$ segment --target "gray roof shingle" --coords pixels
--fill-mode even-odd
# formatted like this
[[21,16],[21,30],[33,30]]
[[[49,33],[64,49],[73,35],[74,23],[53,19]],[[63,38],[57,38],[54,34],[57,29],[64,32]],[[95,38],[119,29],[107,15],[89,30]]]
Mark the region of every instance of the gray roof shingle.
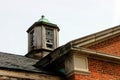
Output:
[[45,71],[41,69],[41,70],[33,66],[38,60],[33,59],[25,57],[25,56],[18,55],[12,54],[1,52],[0,53],[0,68],[6,68],[13,69],[22,70],[36,72],[45,73],[49,73]]

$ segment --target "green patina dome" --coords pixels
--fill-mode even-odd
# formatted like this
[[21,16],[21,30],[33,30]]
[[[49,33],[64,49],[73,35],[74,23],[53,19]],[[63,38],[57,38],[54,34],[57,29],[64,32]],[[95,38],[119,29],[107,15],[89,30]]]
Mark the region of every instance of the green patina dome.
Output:
[[39,18],[38,22],[42,22],[40,21],[50,23],[48,19],[47,20],[43,14],[40,19]]

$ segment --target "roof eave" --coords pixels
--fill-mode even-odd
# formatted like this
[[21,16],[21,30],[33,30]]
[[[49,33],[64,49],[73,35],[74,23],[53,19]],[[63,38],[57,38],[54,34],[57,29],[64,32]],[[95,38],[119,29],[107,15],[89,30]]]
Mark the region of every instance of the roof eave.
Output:
[[58,32],[60,30],[58,26],[56,24],[44,22],[45,21],[39,21],[41,22],[36,22],[26,31],[28,32],[32,30],[30,29],[34,29],[32,28],[37,27],[43,25],[50,26],[50,27],[58,29]]
[[73,51],[77,51],[81,54],[88,55],[89,58],[92,58],[102,60],[109,62],[111,62],[115,63],[120,64],[120,56],[118,56],[106,53],[98,52],[94,50],[91,50],[86,48],[80,47],[82,48],[74,48],[70,49]]
[[120,35],[119,32],[120,34],[120,25],[119,25],[115,27],[112,27],[112,28],[102,31],[101,31],[97,33],[92,34],[85,37],[81,38],[71,41],[72,45],[76,47],[79,47],[88,45],[88,47],[91,43],[92,45],[107,39],[109,39],[116,36]]
[[[62,58],[63,57],[71,51],[77,51],[77,54],[81,54],[88,55],[89,58],[93,58],[102,60],[110,62],[114,62],[115,63],[120,64],[120,56],[110,55],[112,54],[103,53],[92,50],[82,47],[74,47],[70,44],[72,43],[69,43],[65,45],[60,47],[55,50],[50,54],[35,64],[35,66],[39,68],[40,67],[46,67],[51,64],[53,63],[51,62],[55,62],[58,58]],[[72,54],[74,54],[73,52]]]

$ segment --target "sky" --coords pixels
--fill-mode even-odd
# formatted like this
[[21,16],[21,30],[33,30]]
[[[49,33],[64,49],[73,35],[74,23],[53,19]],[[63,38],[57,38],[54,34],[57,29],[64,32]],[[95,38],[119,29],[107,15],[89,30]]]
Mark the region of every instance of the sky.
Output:
[[60,29],[59,36],[59,44],[62,45],[72,40],[91,34],[108,28],[113,27],[120,24],[120,0],[0,0],[0,52],[5,52],[15,54],[24,55],[27,53],[28,47],[28,38],[26,30],[35,22],[39,20],[41,17],[41,15],[44,15],[50,22],[58,25]]

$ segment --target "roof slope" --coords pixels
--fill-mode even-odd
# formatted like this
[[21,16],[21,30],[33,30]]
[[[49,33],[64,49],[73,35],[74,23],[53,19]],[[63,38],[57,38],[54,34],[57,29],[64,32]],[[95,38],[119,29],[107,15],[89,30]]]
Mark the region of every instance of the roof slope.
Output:
[[33,66],[38,60],[36,60],[29,58],[19,55],[12,54],[0,52],[0,67],[2,68],[6,68],[13,69],[22,70],[36,72],[47,73],[45,71],[38,69]]

